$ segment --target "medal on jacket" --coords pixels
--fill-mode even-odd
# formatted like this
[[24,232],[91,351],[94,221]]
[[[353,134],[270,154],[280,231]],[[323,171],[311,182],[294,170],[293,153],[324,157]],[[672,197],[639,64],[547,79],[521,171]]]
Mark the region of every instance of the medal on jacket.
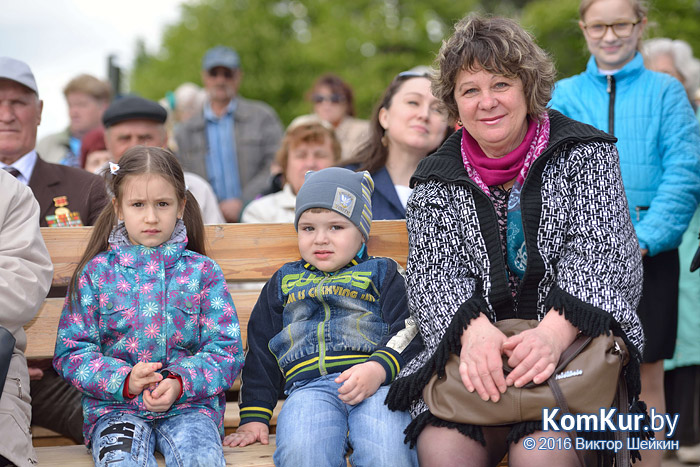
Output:
[[82,226],[83,224],[81,220],[79,212],[75,211],[73,212],[68,208],[66,207],[69,203],[66,195],[55,197],[54,196],[53,201],[56,208],[54,214],[46,216],[46,221],[49,227],[71,227]]

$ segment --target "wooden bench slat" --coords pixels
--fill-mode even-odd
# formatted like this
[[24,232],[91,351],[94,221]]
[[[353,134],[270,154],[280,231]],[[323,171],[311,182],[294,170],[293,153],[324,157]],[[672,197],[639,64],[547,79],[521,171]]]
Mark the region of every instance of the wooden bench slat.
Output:
[[[208,255],[219,263],[228,281],[266,281],[282,264],[299,258],[296,233],[292,224],[222,224],[205,226]],[[92,227],[77,227],[67,229],[45,228],[41,229],[54,266],[53,286],[64,286],[68,284],[71,276],[88,242]],[[370,254],[391,257],[404,266],[407,260],[408,246],[404,221],[374,221],[372,227],[368,248]]]

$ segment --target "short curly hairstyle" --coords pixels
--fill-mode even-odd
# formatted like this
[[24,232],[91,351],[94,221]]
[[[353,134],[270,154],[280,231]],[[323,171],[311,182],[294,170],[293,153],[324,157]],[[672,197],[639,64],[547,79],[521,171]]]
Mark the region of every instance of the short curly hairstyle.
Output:
[[527,104],[527,113],[532,118],[536,118],[545,112],[551,96],[556,77],[556,72],[552,59],[516,21],[500,17],[488,17],[471,13],[456,24],[454,34],[443,43],[434,65],[436,69],[432,84],[432,92],[445,106],[451,119],[459,119],[458,109],[454,94],[457,76],[461,70],[477,71],[482,69],[487,72],[512,79],[517,78],[521,80]]

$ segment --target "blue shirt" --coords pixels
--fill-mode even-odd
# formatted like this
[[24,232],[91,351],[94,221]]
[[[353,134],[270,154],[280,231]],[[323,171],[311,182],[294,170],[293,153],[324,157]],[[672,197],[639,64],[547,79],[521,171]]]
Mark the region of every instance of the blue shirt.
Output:
[[208,152],[206,156],[206,165],[209,181],[219,201],[235,198],[241,198],[242,194],[234,136],[234,113],[236,109],[236,101],[232,99],[222,117],[215,116],[208,101],[205,105],[203,115],[205,119],[208,145]]

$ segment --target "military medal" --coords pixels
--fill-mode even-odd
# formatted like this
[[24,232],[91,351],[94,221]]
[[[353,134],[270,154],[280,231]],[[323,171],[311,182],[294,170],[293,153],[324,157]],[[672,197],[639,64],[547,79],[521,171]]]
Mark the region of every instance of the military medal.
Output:
[[46,216],[46,220],[49,227],[71,227],[82,226],[83,224],[81,220],[79,212],[75,211],[75,212],[70,211],[70,209],[66,207],[69,203],[66,195],[53,198],[53,202],[56,207],[54,215]]

